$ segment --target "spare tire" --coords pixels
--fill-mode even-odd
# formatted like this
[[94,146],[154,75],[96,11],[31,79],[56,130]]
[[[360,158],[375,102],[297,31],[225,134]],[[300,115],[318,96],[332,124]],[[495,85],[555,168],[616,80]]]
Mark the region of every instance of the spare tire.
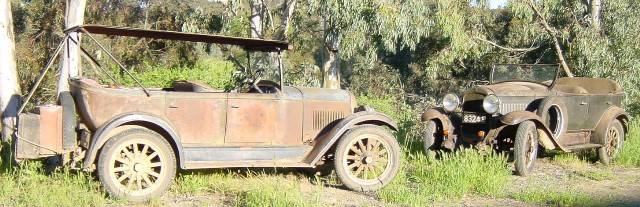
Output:
[[568,119],[567,108],[563,101],[556,97],[549,97],[544,99],[537,110],[537,114],[541,119],[545,125],[549,130],[552,133],[553,139],[559,141],[562,135],[566,133],[568,126]]

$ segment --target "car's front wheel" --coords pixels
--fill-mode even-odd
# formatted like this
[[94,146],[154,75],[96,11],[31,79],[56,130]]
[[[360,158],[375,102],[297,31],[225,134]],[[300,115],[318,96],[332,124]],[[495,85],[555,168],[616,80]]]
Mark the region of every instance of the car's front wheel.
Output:
[[613,120],[606,130],[604,146],[599,148],[598,152],[600,161],[604,164],[610,164],[612,160],[623,147],[625,134],[622,123],[618,119]]
[[423,139],[423,143],[425,154],[428,155],[434,151],[435,151],[439,150],[443,140],[442,130],[434,120],[429,120],[431,121],[426,122],[426,128],[424,132]]
[[525,121],[520,123],[517,129],[514,144],[513,154],[515,169],[516,174],[523,176],[528,175],[532,171],[535,161],[537,157],[538,147],[538,138],[537,129],[535,123],[531,121]]
[[160,196],[163,192],[167,190],[172,182],[176,172],[176,159],[172,149],[169,143],[159,135],[149,130],[136,128],[123,131],[109,140],[102,149],[97,163],[98,177],[104,188],[111,196],[137,202],[149,200],[150,198]]
[[353,128],[346,132],[340,139],[336,149],[336,155],[334,163],[336,173],[344,185],[348,188],[355,191],[373,191],[379,189],[389,183],[396,175],[398,171],[400,162],[400,147],[393,135],[386,130],[378,126],[368,125],[361,125]]

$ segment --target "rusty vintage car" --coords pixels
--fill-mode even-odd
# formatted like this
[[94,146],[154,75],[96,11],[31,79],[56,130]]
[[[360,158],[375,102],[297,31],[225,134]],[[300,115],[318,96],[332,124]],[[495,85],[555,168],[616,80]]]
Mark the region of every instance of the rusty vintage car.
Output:
[[460,146],[474,146],[480,148],[491,145],[494,150],[510,152],[514,162],[516,174],[525,176],[532,170],[540,149],[559,150],[566,152],[597,148],[601,162],[607,164],[623,146],[629,117],[622,107],[622,102],[624,95],[623,89],[614,81],[601,78],[567,77],[559,78],[559,67],[555,65],[495,65],[492,69],[489,81],[480,81],[462,94],[462,102],[456,94],[446,94],[442,101],[442,106],[426,110],[422,115],[422,121],[427,125],[423,139],[426,152],[434,150],[452,150]]
[[[395,177],[399,167],[400,147],[392,133],[398,129],[396,123],[385,115],[357,105],[354,95],[347,90],[285,86],[282,81],[262,81],[260,76],[247,78],[248,87],[233,91],[223,91],[195,81],[175,80],[170,88],[146,88],[94,38],[94,34],[212,43],[240,46],[246,51],[279,53],[290,48],[286,42],[120,27],[86,25],[69,29],[64,33],[79,32],[98,46],[137,83],[140,87],[121,87],[116,81],[83,46],[79,47],[98,72],[102,71],[114,81],[105,86],[96,80],[80,77],[70,79],[70,93],[61,93],[58,105],[39,106],[39,113],[23,113],[19,118],[15,154],[17,159],[31,159],[58,156],[71,166],[90,171],[95,171],[104,188],[110,195],[140,201],[159,195],[170,186],[178,168],[189,169],[264,167],[316,168],[321,165],[333,166],[339,178],[347,188],[358,191],[373,191],[387,184]],[[67,35],[54,54],[37,83],[42,79],[63,46],[74,40]],[[35,85],[27,97],[28,101],[39,84]]]

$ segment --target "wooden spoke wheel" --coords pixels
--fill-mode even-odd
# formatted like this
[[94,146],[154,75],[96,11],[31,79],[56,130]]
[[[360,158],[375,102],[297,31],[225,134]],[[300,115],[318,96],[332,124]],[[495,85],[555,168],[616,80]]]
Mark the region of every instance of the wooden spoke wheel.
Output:
[[599,149],[598,152],[600,161],[604,164],[610,164],[611,162],[622,148],[624,143],[625,132],[621,122],[617,119],[612,121],[608,128],[606,129],[605,134],[604,146]]
[[339,142],[336,152],[336,159],[334,162],[338,176],[348,189],[360,191],[372,191],[381,188],[393,179],[397,173],[399,165],[400,152],[400,148],[393,135],[378,126],[366,126],[357,126],[345,133]]
[[127,199],[134,201],[144,201],[161,194],[169,187],[175,175],[176,167],[175,156],[168,142],[157,134],[151,131],[143,129],[131,129],[123,132],[108,141],[103,148],[98,161],[98,176],[104,187],[110,195]]
[[514,162],[516,174],[523,176],[525,176],[530,173],[533,169],[534,163],[537,158],[538,146],[538,139],[537,128],[535,124],[531,121],[523,121],[518,127],[516,134],[513,153],[514,157]]

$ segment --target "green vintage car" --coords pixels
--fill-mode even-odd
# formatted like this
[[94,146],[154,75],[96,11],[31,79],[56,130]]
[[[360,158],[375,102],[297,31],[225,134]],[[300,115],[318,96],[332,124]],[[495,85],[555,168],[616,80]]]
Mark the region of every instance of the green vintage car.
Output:
[[559,67],[555,65],[495,65],[491,72],[489,81],[480,81],[462,94],[462,100],[455,94],[448,94],[443,97],[441,107],[427,109],[422,115],[422,121],[427,125],[423,139],[426,152],[434,150],[452,150],[459,146],[474,146],[480,148],[491,146],[494,150],[510,152],[514,161],[516,174],[525,176],[532,170],[540,149],[558,150],[568,152],[584,149],[598,148],[600,161],[608,165],[623,146],[629,117],[622,107],[624,92],[620,85],[610,79],[577,77],[559,77]]

